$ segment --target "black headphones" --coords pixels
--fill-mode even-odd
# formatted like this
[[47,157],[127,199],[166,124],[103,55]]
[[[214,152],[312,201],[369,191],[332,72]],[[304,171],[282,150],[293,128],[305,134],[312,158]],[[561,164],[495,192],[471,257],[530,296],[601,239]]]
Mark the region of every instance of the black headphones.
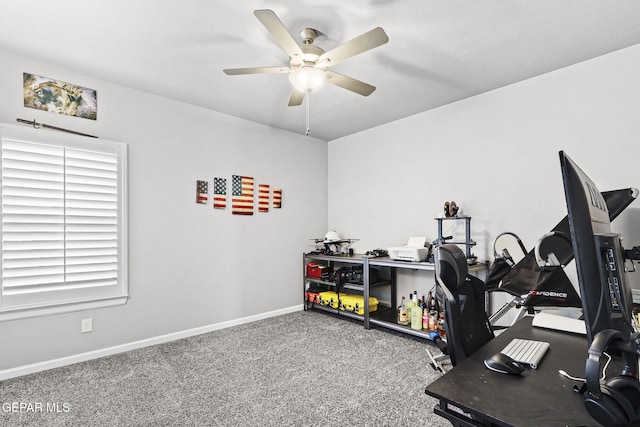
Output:
[[[624,426],[634,422],[640,420],[640,382],[637,378],[637,372],[638,364],[635,341],[624,337],[620,331],[606,329],[596,334],[589,351],[585,369],[586,379],[585,406],[590,415],[597,421],[606,426]],[[609,347],[619,350],[622,356],[624,367],[621,373],[607,381],[604,385],[600,385],[600,360],[603,354]]]

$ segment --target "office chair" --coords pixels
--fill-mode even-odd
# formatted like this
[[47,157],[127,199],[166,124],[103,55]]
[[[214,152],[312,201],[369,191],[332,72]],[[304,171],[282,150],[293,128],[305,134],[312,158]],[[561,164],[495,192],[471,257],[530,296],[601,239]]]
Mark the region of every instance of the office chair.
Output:
[[447,349],[453,367],[495,337],[484,308],[484,284],[480,279],[468,275],[468,266],[466,257],[463,251],[454,244],[442,244],[435,249],[435,275],[438,286],[436,292],[440,300],[444,302],[445,316],[445,327],[447,338]]

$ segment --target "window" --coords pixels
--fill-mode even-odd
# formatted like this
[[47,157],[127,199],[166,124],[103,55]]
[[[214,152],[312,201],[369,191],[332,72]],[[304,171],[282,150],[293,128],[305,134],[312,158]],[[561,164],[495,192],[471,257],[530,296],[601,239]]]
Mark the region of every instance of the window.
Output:
[[72,136],[51,135],[51,131],[3,128],[1,147],[1,255],[0,320],[4,320],[108,306],[126,303],[128,290],[127,269],[126,182],[126,145]]

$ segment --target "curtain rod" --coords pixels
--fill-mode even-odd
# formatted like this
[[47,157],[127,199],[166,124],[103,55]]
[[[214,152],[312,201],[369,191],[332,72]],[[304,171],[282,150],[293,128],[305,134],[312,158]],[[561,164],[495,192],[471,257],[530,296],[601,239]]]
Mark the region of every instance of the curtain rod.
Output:
[[79,132],[58,127],[41,123],[37,123],[35,119],[33,121],[17,118],[17,122],[25,124],[32,125],[36,129],[45,128],[65,132],[70,133],[76,135],[94,138],[99,138],[96,136]]

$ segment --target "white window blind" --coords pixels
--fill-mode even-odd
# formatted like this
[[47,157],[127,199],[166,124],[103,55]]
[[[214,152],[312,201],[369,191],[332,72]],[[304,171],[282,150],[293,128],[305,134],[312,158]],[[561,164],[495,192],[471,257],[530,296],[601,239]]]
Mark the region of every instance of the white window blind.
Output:
[[118,300],[110,303],[123,303],[127,293],[126,264],[125,169],[126,153],[121,144],[92,143],[54,144],[28,141],[3,137],[1,158],[2,200],[2,226],[0,320],[3,312],[10,313],[9,318],[22,317],[18,312],[41,308],[64,307],[67,312],[75,305],[101,301]]

